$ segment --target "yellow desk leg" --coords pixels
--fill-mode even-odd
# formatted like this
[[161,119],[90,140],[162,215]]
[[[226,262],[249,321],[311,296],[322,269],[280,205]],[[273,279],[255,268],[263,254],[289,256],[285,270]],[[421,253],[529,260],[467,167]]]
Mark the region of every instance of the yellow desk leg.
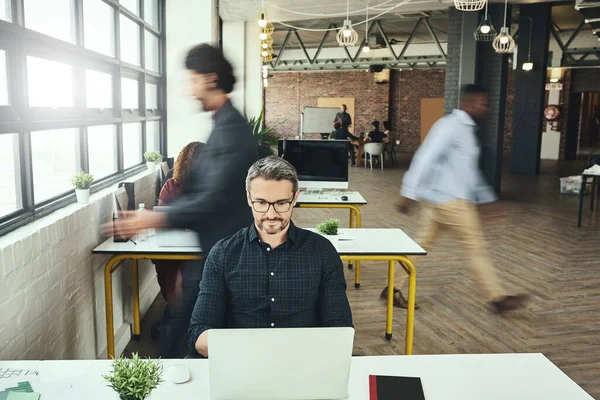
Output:
[[402,261],[399,261],[409,276],[408,295],[408,303],[406,327],[405,355],[412,355],[414,324],[415,300],[416,298],[416,269],[411,260],[407,257],[402,257]]
[[385,338],[390,341],[392,337],[393,321],[393,307],[394,285],[394,272],[395,262],[391,260],[388,263],[388,282],[387,305],[386,330]]
[[[354,211],[351,207],[349,210],[350,217],[349,222],[349,228],[354,228]],[[348,263],[348,269],[352,270],[353,268],[353,263],[354,262],[350,261]]]
[[116,268],[117,263],[128,257],[125,255],[115,255],[110,258],[105,267],[104,274],[105,296],[106,331],[107,349],[107,359],[115,359],[114,327],[113,306],[112,281],[112,274]]
[[[360,286],[360,262],[358,259],[355,263],[355,288],[359,288]],[[353,210],[356,215],[356,228],[361,228],[361,215],[360,211],[357,206],[353,208],[355,209],[351,209],[351,213]]]
[[135,341],[139,341],[141,332],[140,323],[140,307],[139,284],[139,278],[138,259],[132,259],[132,277],[133,311],[134,326],[133,327],[133,338]]

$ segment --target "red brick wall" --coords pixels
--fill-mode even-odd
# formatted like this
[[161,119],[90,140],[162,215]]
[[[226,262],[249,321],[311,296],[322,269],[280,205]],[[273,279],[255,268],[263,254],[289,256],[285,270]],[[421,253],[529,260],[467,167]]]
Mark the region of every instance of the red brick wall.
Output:
[[392,71],[390,81],[390,120],[393,130],[398,133],[401,141],[400,148],[401,151],[415,151],[420,144],[421,132],[420,110],[422,98],[443,98],[445,85],[445,69],[424,69],[404,70],[400,71],[396,70]]
[[[354,120],[355,132],[367,131],[371,129],[370,123],[376,119],[380,121],[389,119],[395,132],[400,133],[401,151],[415,151],[420,143],[420,98],[437,98],[444,97],[445,78],[445,69],[391,70],[390,84],[374,84],[373,75],[364,71],[324,72],[311,73],[303,72],[275,73],[270,80],[265,96],[265,122],[279,137],[294,137],[299,134],[300,124],[300,112],[304,106],[316,106],[318,97],[355,97],[355,115]],[[514,73],[510,69],[508,75],[505,121],[505,134],[503,150],[505,157],[510,154],[512,130],[512,105],[514,97]]]
[[265,94],[265,122],[267,126],[273,128],[275,133],[281,137],[292,137],[299,135],[300,125],[300,113],[304,106],[317,107],[317,98],[332,97],[355,97],[355,106],[353,124],[355,133],[371,131],[372,120],[384,121],[388,119],[389,95],[389,84],[375,84],[373,74],[364,71],[329,72],[276,73],[270,78],[268,87]]

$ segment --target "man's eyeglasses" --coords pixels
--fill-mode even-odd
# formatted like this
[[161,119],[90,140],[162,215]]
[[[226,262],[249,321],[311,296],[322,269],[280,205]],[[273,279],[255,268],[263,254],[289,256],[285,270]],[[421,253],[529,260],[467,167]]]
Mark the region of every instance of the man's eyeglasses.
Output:
[[261,213],[267,213],[272,205],[273,209],[274,207],[275,212],[280,214],[288,212],[290,209],[294,199],[293,198],[289,200],[283,200],[275,202],[269,202],[262,200],[251,200],[252,207],[256,212]]

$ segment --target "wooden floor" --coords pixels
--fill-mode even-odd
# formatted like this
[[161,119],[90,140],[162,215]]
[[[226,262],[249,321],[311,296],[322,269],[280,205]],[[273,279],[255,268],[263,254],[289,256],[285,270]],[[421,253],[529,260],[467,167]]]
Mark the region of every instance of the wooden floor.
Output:
[[[578,198],[559,194],[559,177],[582,171],[582,163],[542,164],[542,173],[537,177],[504,176],[501,198],[510,214],[503,222],[484,225],[489,251],[504,284],[511,293],[531,293],[532,301],[525,310],[501,316],[493,314],[489,311],[460,250],[451,236],[443,234],[427,257],[417,260],[417,301],[420,306],[415,315],[414,354],[542,352],[595,398],[600,398],[600,221],[597,214],[590,216],[587,197],[583,228],[576,229]],[[352,271],[346,271],[349,298],[356,328],[355,355],[404,354],[405,310],[395,309],[393,339],[389,342],[384,339],[385,319],[385,304],[378,298],[386,279],[386,263],[362,263],[361,289],[354,289]],[[362,208],[363,227],[400,228],[410,235],[415,235],[418,219],[418,211],[406,216],[393,211],[393,203],[409,160],[403,160],[398,167],[374,171],[351,167],[350,186],[364,195],[370,204]],[[146,356],[156,356],[156,344],[149,340],[149,325],[159,317],[163,302],[159,298],[143,322],[143,341],[129,345],[128,351],[139,351]],[[337,217],[348,225],[348,217],[345,211],[295,209],[294,220],[301,227],[313,227],[324,218]]]

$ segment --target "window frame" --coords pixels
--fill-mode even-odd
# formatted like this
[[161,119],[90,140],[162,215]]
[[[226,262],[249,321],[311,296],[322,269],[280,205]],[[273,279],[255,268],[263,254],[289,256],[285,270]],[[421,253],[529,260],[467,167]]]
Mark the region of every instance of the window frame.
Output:
[[[12,22],[0,20],[0,49],[6,52],[7,75],[9,105],[0,105],[0,134],[16,134],[18,139],[18,170],[15,175],[18,203],[20,198],[21,209],[7,215],[0,215],[0,236],[76,201],[74,189],[41,202],[34,201],[33,167],[31,148],[31,131],[67,128],[77,128],[79,133],[76,158],[81,170],[89,172],[88,126],[116,125],[116,142],[117,172],[97,180],[92,185],[91,192],[96,192],[144,170],[143,155],[141,163],[127,169],[123,169],[123,123],[141,122],[142,153],[146,151],[146,122],[159,121],[159,147],[162,154],[166,153],[166,95],[164,19],[165,0],[158,0],[158,27],[151,25],[145,18],[145,0],[138,0],[139,16],[120,5],[118,0],[98,0],[114,8],[114,58],[84,47],[83,0],[72,0],[72,13],[75,42],[71,43],[24,28],[24,0],[9,0]],[[63,108],[41,107],[30,107],[28,101],[27,56],[68,64],[73,68],[73,107]],[[86,107],[86,86],[85,73],[87,69],[112,75],[113,108],[103,109]],[[140,29],[140,67],[121,61],[120,15],[132,20]],[[121,94],[121,77],[132,78],[138,81],[139,108],[131,112],[122,109]],[[159,38],[159,73],[145,69],[145,30]],[[146,109],[146,82],[157,86],[157,109]]]

